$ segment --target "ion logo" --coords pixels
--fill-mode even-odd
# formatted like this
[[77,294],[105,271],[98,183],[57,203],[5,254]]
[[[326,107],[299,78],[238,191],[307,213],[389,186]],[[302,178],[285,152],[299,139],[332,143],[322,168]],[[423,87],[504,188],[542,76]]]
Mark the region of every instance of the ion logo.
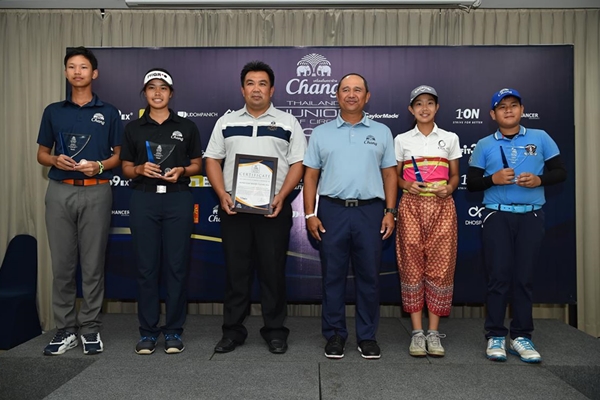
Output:
[[483,121],[479,120],[480,116],[480,109],[455,109],[456,117],[452,124],[483,124]]
[[456,111],[457,115],[456,119],[479,119],[480,113],[480,109],[457,109]]

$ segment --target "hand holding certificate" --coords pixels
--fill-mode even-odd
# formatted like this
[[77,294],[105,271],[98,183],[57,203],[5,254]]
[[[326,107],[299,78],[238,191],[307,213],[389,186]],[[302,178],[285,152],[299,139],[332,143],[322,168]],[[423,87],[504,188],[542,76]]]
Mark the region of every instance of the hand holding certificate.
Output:
[[277,165],[278,159],[274,157],[265,157],[250,155],[236,154],[234,166],[234,170],[232,194],[234,205],[234,211],[267,215],[273,212],[271,204],[274,199],[277,170]]

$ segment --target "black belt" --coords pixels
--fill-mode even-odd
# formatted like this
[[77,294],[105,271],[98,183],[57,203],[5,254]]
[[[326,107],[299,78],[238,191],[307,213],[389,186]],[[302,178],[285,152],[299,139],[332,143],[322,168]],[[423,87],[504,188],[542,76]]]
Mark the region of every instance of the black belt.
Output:
[[367,205],[372,204],[379,201],[383,201],[381,199],[377,198],[370,199],[366,200],[354,199],[342,199],[325,196],[320,196],[323,198],[334,203],[341,205],[345,207],[355,207]]
[[185,184],[156,185],[142,184],[138,184],[133,187],[134,191],[135,190],[152,193],[157,193],[161,194],[166,193],[172,193],[177,192],[190,191],[189,185]]

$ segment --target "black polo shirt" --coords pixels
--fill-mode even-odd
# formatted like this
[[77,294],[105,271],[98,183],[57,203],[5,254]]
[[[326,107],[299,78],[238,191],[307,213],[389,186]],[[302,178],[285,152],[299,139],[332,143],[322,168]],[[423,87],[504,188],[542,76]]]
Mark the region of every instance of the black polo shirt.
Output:
[[[135,166],[144,164],[149,161],[146,141],[150,143],[152,154],[157,154],[157,146],[161,144],[161,162],[155,158],[154,163],[159,164],[163,172],[168,168],[190,166],[190,159],[202,157],[202,153],[199,130],[194,122],[176,115],[170,108],[170,116],[160,125],[150,117],[148,109],[140,119],[131,122],[126,125],[120,155],[121,160],[133,162]],[[133,187],[139,184],[150,185],[168,185],[171,184],[159,178],[150,178],[139,174],[132,182]],[[180,176],[177,183],[189,185],[190,181],[189,177]],[[168,155],[171,145],[175,146],[172,152]]]

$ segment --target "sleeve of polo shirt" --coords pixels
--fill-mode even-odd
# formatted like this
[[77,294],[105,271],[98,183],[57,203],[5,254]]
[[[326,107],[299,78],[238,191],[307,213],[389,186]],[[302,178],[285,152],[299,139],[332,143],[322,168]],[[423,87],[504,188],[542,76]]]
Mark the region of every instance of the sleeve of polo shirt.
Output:
[[303,160],[306,151],[307,145],[306,138],[304,134],[303,130],[300,124],[296,118],[292,116],[293,122],[293,129],[290,140],[290,145],[288,151],[287,160],[290,165]]
[[121,150],[119,156],[121,160],[126,161],[135,162],[135,156],[133,153],[135,150],[135,145],[132,140],[131,135],[131,126],[137,123],[137,121],[132,121],[126,125],[123,136],[121,144]]
[[403,146],[401,140],[401,136],[399,135],[398,134],[394,140],[395,157],[398,162],[403,162],[404,160],[404,153]]
[[386,168],[393,167],[397,166],[396,155],[394,149],[394,140],[391,131],[386,127],[385,141],[386,139],[384,154],[381,163],[380,168]]
[[560,154],[560,151],[556,143],[550,136],[547,132],[543,131],[542,132],[543,153],[544,161],[546,161]]
[[114,108],[111,113],[110,127],[109,132],[109,142],[111,147],[121,146],[123,138],[124,127],[117,109]]
[[317,169],[322,169],[322,161],[320,155],[319,145],[318,140],[318,127],[313,130],[311,135],[308,141],[308,146],[306,152],[304,156],[303,165],[310,168]]
[[50,106],[45,108],[40,125],[37,142],[38,144],[52,149],[55,141],[54,134],[52,126],[51,117]]
[[469,160],[469,166],[472,167],[479,168],[485,170],[486,168],[486,159],[484,147],[483,143],[485,139],[480,139],[477,143],[473,152]]
[[189,148],[187,149],[189,158],[192,159],[202,157],[202,151],[200,133],[196,123],[190,120],[186,120],[191,123],[190,130],[191,135],[190,138]]
[[452,134],[452,138],[450,142],[448,160],[453,160],[458,159],[462,157],[462,153],[460,147],[459,138],[457,134],[453,133]]
[[205,150],[204,158],[210,158],[220,160],[224,159],[226,155],[226,151],[225,146],[222,128],[223,122],[223,116],[217,122],[214,127],[209,140],[206,151]]

